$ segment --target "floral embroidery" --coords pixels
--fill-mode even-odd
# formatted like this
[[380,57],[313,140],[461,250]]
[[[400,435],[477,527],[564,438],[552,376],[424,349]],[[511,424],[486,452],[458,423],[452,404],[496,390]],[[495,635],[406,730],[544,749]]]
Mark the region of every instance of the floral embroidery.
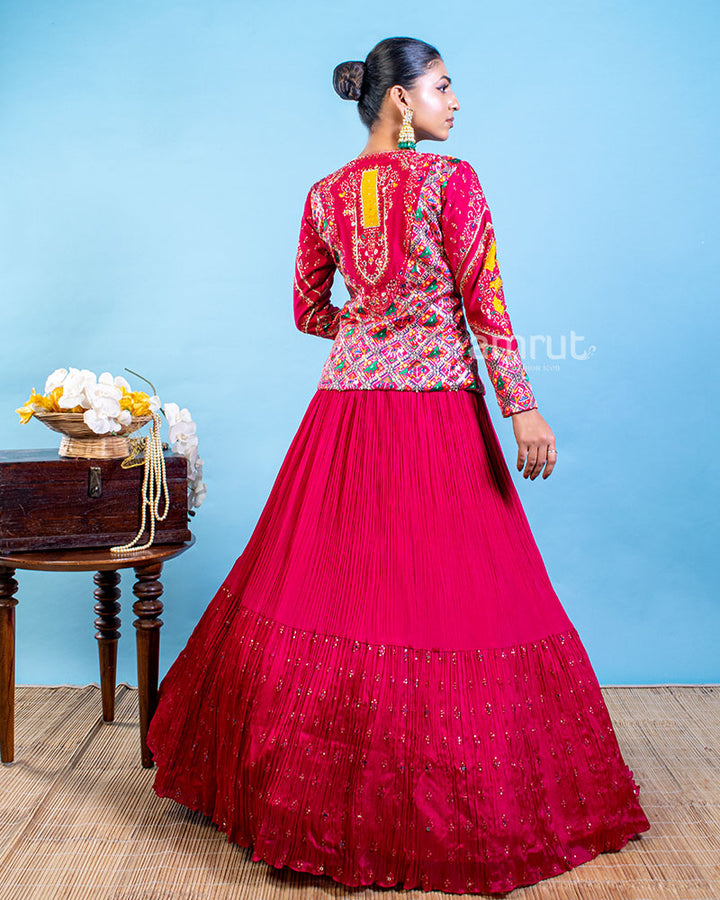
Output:
[[[295,319],[299,329],[333,339],[333,345],[322,371],[319,389],[473,390],[484,391],[470,337],[471,330],[477,338],[504,416],[536,405],[517,350],[505,305],[489,209],[472,167],[455,157],[397,150],[354,160],[313,185],[306,201],[296,265],[295,292]],[[340,310],[329,302],[332,274],[338,269],[351,297]]]
[[[389,181],[387,171],[372,170],[351,174],[350,187],[341,192],[339,196],[343,199],[343,212],[351,220],[353,256],[356,268],[363,280],[371,284],[376,284],[384,275],[389,262],[389,255],[387,217],[392,200],[391,195],[392,189],[398,185]],[[361,175],[362,183],[366,185],[366,175],[373,173],[372,187],[358,190],[355,183],[358,175]],[[366,217],[369,212],[370,218],[366,223]]]
[[520,356],[505,303],[503,284],[499,269],[493,224],[485,196],[474,169],[466,161],[459,161],[446,187],[442,214],[444,244],[463,302],[468,324],[479,344],[503,417],[538,407]]
[[432,390],[473,389],[485,392],[478,373],[469,333],[463,321],[460,298],[455,294],[452,275],[442,252],[438,216],[442,178],[448,175],[448,166],[444,157],[438,157],[431,166],[425,165],[422,179],[416,179],[416,195],[407,206],[413,211],[399,251],[403,269],[377,291],[364,286],[357,289],[341,314],[350,323],[347,330],[341,329],[322,373],[319,387],[328,389],[363,388]]
[[293,294],[294,300],[294,316],[297,328],[306,333],[330,338],[334,338],[338,333],[341,310],[330,303],[330,293],[335,271],[340,261],[329,250],[314,226],[311,201],[311,197],[307,196],[304,208],[296,262]]

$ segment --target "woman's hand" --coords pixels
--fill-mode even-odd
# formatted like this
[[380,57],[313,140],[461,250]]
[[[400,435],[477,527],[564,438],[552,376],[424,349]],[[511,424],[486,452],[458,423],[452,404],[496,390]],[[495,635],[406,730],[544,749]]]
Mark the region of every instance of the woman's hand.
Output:
[[552,472],[556,463],[555,436],[547,423],[537,409],[533,409],[522,412],[512,414],[514,434],[518,444],[518,451],[517,468],[519,472],[525,465],[524,478],[530,477],[533,481],[545,467],[543,479],[547,478]]

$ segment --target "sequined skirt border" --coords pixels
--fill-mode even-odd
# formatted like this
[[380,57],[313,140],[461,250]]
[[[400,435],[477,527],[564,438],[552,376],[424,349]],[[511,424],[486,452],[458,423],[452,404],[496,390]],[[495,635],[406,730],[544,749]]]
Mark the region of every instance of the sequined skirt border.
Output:
[[159,708],[151,723],[148,741],[158,767],[153,790],[209,817],[233,842],[253,849],[252,860],[328,876],[347,886],[377,885],[458,893],[500,893],[562,873],[606,851],[619,850],[635,835],[651,827],[639,803],[639,788],[622,756],[593,668],[575,629],[504,648],[449,651],[370,643],[294,628],[251,610],[223,585],[162,684]]

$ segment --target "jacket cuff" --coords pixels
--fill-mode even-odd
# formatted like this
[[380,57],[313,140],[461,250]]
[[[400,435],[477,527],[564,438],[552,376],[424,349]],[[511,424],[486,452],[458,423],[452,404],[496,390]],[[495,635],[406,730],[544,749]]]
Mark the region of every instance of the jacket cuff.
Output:
[[502,416],[506,418],[516,413],[536,409],[538,405],[533,392],[518,349],[508,350],[492,344],[483,344],[481,349],[490,378],[494,388]]

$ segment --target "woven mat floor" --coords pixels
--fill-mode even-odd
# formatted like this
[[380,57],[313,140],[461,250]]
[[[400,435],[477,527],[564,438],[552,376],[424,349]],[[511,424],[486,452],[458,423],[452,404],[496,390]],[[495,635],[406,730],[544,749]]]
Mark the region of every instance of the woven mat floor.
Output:
[[[14,765],[0,766],[0,897],[4,900],[182,900],[200,898],[258,900],[369,896],[415,900],[447,900],[448,894],[377,887],[347,888],[324,876],[315,876],[251,861],[252,850],[231,844],[210,820],[168,799],[158,799],[151,789],[154,771],[140,766],[137,689],[121,682],[117,690],[115,722],[102,723],[99,686],[18,686],[16,690],[16,748]],[[515,900],[720,900],[720,685],[683,686],[663,685],[602,688],[623,753],[641,788],[641,799],[652,828],[618,853],[605,853],[571,871],[503,896]]]

